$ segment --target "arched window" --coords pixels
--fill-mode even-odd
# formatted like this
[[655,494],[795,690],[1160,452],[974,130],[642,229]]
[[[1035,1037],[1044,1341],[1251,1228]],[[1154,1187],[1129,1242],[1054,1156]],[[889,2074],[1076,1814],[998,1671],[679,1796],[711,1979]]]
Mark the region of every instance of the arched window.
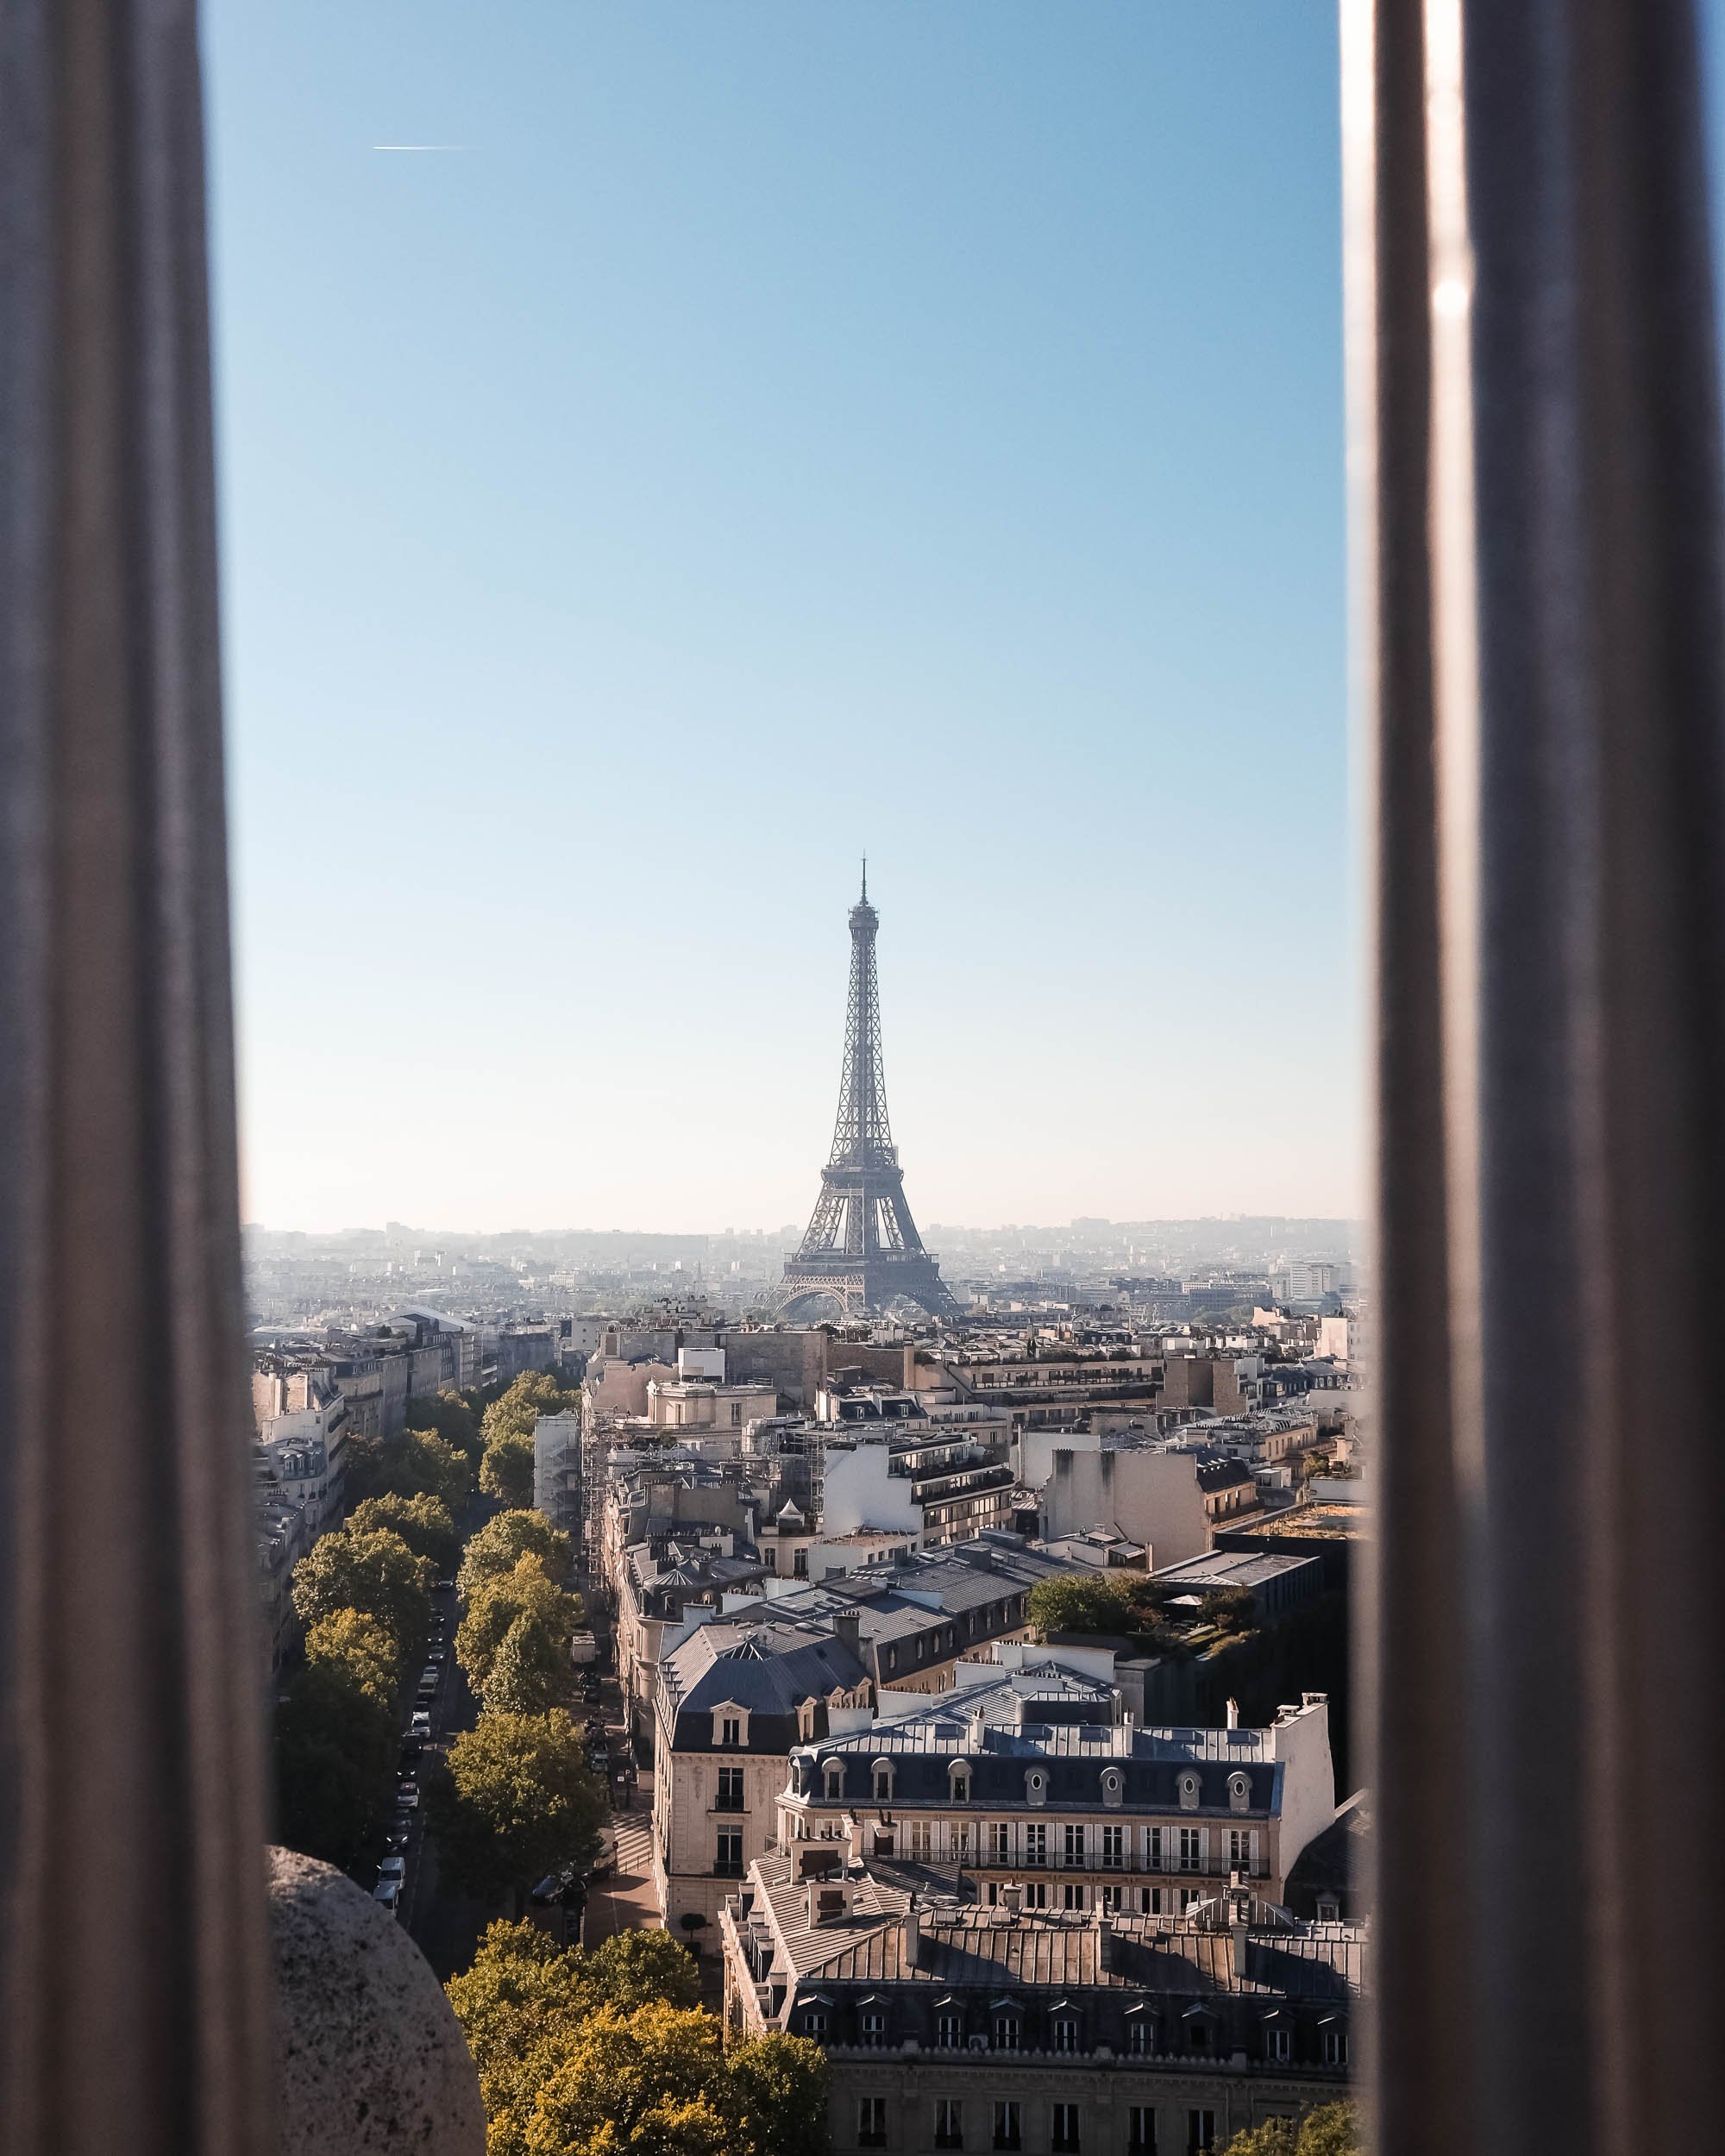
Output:
[[883,1758],[876,1758],[871,1770],[873,1797],[877,1803],[886,1803],[893,1801],[894,1771],[891,1762]]
[[950,1798],[952,1802],[966,1802],[969,1801],[971,1787],[971,1773],[969,1762],[961,1760],[953,1762],[949,1768]]
[[1178,1801],[1182,1809],[1196,1809],[1200,1802],[1201,1786],[1200,1777],[1195,1771],[1189,1770],[1181,1773],[1177,1781]]
[[1243,1772],[1237,1771],[1229,1777],[1228,1792],[1231,1808],[1237,1812],[1249,1809],[1251,1802],[1251,1785],[1249,1777]]
[[844,1771],[843,1762],[836,1758],[826,1761],[824,1765],[825,1796],[829,1802],[840,1801],[844,1796]]
[[1111,1765],[1103,1771],[1101,1777],[1101,1792],[1105,1805],[1118,1806],[1123,1802],[1124,1779],[1121,1769]]

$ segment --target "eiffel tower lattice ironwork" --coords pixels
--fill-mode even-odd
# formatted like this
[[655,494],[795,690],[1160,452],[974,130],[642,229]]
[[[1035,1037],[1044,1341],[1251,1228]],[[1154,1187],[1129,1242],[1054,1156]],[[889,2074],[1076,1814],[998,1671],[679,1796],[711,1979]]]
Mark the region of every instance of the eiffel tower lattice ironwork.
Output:
[[846,1317],[882,1313],[897,1298],[912,1301],[933,1316],[956,1316],[959,1307],[941,1278],[935,1260],[925,1249],[904,1194],[903,1176],[890,1130],[881,1060],[875,950],[878,914],[868,900],[865,860],[861,898],[849,914],[851,949],[843,1076],[831,1156],[822,1173],[822,1191],[799,1250],[787,1263],[778,1300],[781,1308],[815,1296],[835,1301]]

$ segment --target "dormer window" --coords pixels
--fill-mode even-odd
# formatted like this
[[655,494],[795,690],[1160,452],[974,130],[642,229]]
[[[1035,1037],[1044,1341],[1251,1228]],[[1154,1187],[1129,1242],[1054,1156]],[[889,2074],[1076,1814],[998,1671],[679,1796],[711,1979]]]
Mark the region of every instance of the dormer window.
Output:
[[749,1738],[747,1711],[734,1703],[724,1702],[713,1710],[713,1745],[720,1748],[737,1748],[746,1745]]
[[1251,1785],[1249,1777],[1243,1772],[1235,1772],[1230,1776],[1228,1783],[1228,1796],[1231,1808],[1238,1813],[1250,1808],[1251,1796]]
[[1026,1798],[1028,1802],[1039,1805],[1046,1801],[1048,1787],[1048,1776],[1045,1769],[1037,1768],[1028,1771],[1026,1778]]
[[871,1772],[873,1796],[876,1803],[888,1803],[893,1800],[894,1771],[890,1760],[878,1759],[874,1762]]
[[828,1802],[838,1802],[843,1797],[844,1776],[843,1763],[837,1759],[829,1759],[824,1766],[825,1796]]
[[1076,2019],[1070,2015],[1059,2015],[1052,2022],[1052,2049],[1058,2053],[1073,2053],[1078,2050],[1078,2024]]
[[1200,1802],[1201,1786],[1200,1778],[1196,1771],[1186,1771],[1179,1776],[1177,1784],[1178,1800],[1181,1809],[1196,1809]]
[[949,1769],[950,1795],[950,1801],[957,1803],[969,1802],[970,1797],[971,1787],[970,1766],[967,1761],[954,1762]]
[[1118,1806],[1123,1802],[1124,1778],[1120,1768],[1112,1766],[1104,1770],[1101,1777],[1101,1791],[1105,1805]]

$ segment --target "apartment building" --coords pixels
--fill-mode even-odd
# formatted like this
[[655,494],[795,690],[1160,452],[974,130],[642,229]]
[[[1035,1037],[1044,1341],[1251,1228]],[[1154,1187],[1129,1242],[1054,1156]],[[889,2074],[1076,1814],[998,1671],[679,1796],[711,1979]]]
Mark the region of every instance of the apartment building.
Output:
[[1044,1912],[1013,1897],[993,1908],[891,1868],[855,1865],[825,1878],[800,1878],[783,1853],[759,1857],[721,1914],[726,2024],[738,2036],[781,2029],[822,2043],[830,2064],[830,2124],[834,2150],[1060,2152],[1062,2156],[1205,2156],[1243,2129],[1343,2097],[1366,1979],[1367,1934],[1351,1924],[1298,1922],[1242,1880],[1225,1883],[1180,1916]]
[[842,1851],[847,1860],[889,1858],[963,1870],[991,1907],[1010,1886],[1027,1908],[1180,1915],[1237,1872],[1277,1902],[1296,1858],[1335,1819],[1327,1699],[1310,1694],[1264,1729],[1137,1727],[1104,1674],[1107,1658],[1030,1648],[1013,1669],[967,1664],[963,1685],[922,1709],[800,1745],[790,1756],[775,1838],[801,1870],[828,1869]]

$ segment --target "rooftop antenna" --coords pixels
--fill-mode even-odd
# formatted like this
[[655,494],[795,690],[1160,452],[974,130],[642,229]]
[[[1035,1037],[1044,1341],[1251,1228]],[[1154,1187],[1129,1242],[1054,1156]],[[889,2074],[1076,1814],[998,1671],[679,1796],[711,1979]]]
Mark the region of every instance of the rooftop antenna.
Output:
[[866,851],[862,857],[862,887],[861,896],[863,902],[867,901],[867,862]]

